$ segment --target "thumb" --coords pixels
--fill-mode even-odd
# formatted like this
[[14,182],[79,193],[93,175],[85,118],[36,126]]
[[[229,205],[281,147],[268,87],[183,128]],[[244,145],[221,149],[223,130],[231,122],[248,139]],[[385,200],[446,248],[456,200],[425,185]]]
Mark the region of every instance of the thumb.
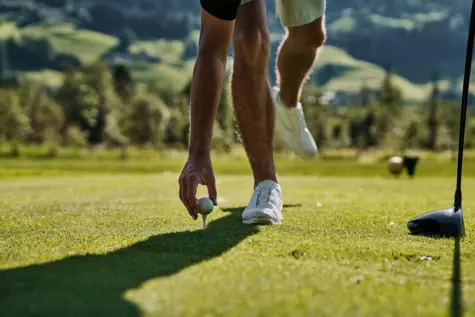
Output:
[[217,193],[215,180],[213,176],[210,176],[208,180],[207,181],[207,185],[209,198],[213,201],[214,205],[216,206],[218,205],[217,200]]

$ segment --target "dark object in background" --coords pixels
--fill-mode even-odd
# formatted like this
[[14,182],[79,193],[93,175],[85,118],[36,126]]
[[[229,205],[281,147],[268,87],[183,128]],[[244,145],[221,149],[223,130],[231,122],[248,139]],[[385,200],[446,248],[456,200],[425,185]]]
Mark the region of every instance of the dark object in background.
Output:
[[403,159],[403,165],[406,170],[408,174],[411,178],[413,177],[415,173],[415,169],[417,164],[419,160],[419,157],[415,156],[404,156]]
[[113,73],[113,81],[114,89],[117,95],[120,96],[123,101],[129,102],[131,97],[133,93],[132,90],[133,82],[131,74],[129,69],[125,65],[119,64],[114,66]]
[[416,217],[409,221],[407,225],[409,230],[415,235],[428,236],[436,236],[457,238],[465,235],[464,222],[462,208],[462,193],[461,188],[463,155],[466,118],[470,81],[475,32],[475,0],[473,0],[472,5],[468,37],[463,86],[460,121],[460,127],[458,147],[458,153],[457,174],[456,181],[457,181],[454,200],[454,206],[450,208],[433,211]]
[[129,69],[125,65],[119,64],[114,67],[113,71],[113,75],[114,83],[127,84],[131,83],[132,82],[132,78]]

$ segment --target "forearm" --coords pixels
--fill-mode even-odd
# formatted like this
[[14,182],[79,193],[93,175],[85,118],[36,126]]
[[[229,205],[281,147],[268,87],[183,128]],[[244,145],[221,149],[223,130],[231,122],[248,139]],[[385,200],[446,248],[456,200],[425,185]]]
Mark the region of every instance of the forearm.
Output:
[[226,59],[213,52],[199,54],[195,65],[191,89],[191,114],[190,143],[189,150],[190,154],[204,154],[209,153],[211,146],[211,142],[214,124],[223,86],[226,63]]
[[227,55],[232,35],[233,26],[233,22],[220,20],[203,11],[202,27],[200,39],[200,47],[193,73],[190,101],[191,101],[190,140],[189,151],[190,155],[201,154],[209,154],[211,147],[211,142],[214,124],[223,86]]

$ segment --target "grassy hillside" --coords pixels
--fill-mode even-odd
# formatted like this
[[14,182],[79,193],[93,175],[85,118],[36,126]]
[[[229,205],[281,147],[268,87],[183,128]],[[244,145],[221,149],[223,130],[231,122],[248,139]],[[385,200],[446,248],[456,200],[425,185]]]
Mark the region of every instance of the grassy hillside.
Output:
[[56,54],[63,53],[77,56],[83,63],[90,63],[98,59],[102,53],[116,45],[118,41],[115,37],[105,34],[84,29],[79,29],[70,23],[41,23],[22,28],[18,31],[24,38],[47,38],[51,43]]
[[[326,91],[340,91],[359,92],[363,84],[372,89],[378,89],[381,84],[381,80],[384,76],[385,70],[381,67],[371,63],[359,60],[354,58],[344,51],[338,48],[331,46],[326,46],[322,51],[318,60],[317,77],[320,73],[333,72],[333,76],[323,76],[331,79],[322,82],[322,88]],[[430,86],[417,85],[400,76],[395,75],[393,79],[395,84],[403,91],[405,98],[411,101],[421,101],[426,98],[430,90]]]
[[[71,2],[60,0],[37,1],[33,0],[12,1],[0,0],[0,14],[5,22],[0,29],[0,37],[11,41],[7,43],[11,68],[30,74],[48,74],[37,76],[50,83],[58,82],[57,70],[61,61],[65,59],[81,63],[90,63],[117,45],[127,30],[131,30],[134,38],[129,53],[136,54],[143,53],[161,59],[160,64],[155,63],[133,62],[131,67],[136,78],[145,81],[158,81],[160,85],[171,79],[178,88],[188,80],[193,59],[196,55],[197,31],[199,27],[199,5],[196,1],[188,0],[93,1],[83,0]],[[442,90],[450,88],[460,91],[470,2],[466,1],[449,1],[439,0],[425,3],[406,0],[392,1],[330,1],[327,6],[328,46],[321,55],[316,81],[327,90],[340,90],[355,91],[364,83],[371,87],[378,85],[384,68],[389,66],[397,73],[396,81],[408,99],[419,100],[427,95],[428,83],[434,73],[439,73]],[[274,53],[283,30],[276,18],[273,1],[267,2],[269,23],[274,41]],[[275,66],[271,60],[271,69]],[[49,76],[57,76],[54,80]],[[272,80],[276,77],[271,73]]]

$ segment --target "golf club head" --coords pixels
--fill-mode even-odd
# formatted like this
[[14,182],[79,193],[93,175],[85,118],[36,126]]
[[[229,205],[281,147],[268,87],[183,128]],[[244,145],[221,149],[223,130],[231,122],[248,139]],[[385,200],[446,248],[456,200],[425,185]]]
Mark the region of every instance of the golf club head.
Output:
[[409,176],[412,177],[413,177],[415,173],[415,169],[417,164],[419,160],[419,157],[415,156],[405,156],[403,159],[403,164],[407,171]]
[[408,223],[408,228],[413,235],[444,237],[459,237],[464,236],[465,232],[462,209],[458,207],[450,207],[450,208],[438,210],[423,214],[411,219]]

